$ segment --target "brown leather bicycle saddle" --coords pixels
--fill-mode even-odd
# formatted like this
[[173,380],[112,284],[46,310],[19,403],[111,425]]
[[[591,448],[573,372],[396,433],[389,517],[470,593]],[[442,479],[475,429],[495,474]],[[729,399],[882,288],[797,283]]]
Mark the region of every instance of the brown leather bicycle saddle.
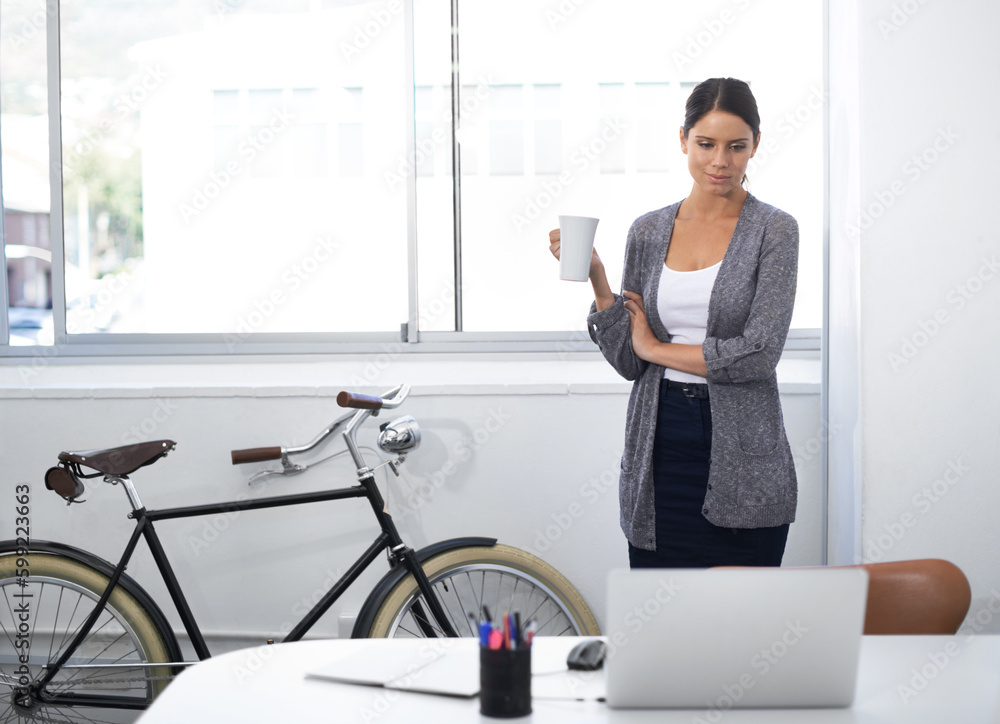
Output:
[[127,475],[141,467],[151,464],[175,448],[176,442],[169,440],[156,440],[113,448],[78,452],[61,452],[58,457],[59,461],[74,463],[91,468],[107,475]]

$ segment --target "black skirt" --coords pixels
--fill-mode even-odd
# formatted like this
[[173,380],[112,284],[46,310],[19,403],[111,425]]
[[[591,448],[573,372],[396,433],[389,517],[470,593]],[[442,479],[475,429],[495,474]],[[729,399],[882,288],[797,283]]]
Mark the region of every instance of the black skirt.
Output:
[[761,566],[780,566],[789,526],[748,529],[733,529],[718,527],[708,521],[702,513],[706,493],[711,453],[712,420],[709,399],[689,397],[675,389],[669,391],[665,380],[661,385],[653,457],[653,467],[656,521],[656,551],[640,549],[628,544],[631,568],[665,567],[672,568],[710,567],[724,565]]

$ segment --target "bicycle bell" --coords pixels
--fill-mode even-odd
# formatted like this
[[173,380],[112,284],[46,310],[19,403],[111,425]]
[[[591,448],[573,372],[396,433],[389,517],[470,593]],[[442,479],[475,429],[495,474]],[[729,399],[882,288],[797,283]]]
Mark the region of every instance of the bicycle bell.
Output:
[[417,421],[411,416],[403,416],[379,427],[381,431],[378,438],[378,446],[384,451],[394,453],[403,453],[416,448],[420,442],[420,431]]

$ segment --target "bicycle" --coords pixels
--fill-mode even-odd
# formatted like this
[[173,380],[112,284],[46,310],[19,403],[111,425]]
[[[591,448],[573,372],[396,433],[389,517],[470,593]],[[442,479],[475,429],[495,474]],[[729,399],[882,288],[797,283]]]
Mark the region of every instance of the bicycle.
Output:
[[357,442],[358,429],[381,410],[398,408],[409,394],[409,385],[400,385],[379,396],[340,392],[337,403],[350,409],[303,447],[270,447],[231,451],[233,464],[280,460],[282,469],[257,472],[249,481],[272,475],[292,476],[330,458],[307,464],[294,463],[291,458],[316,449],[342,428],[343,442],[357,469],[357,485],[312,492],[156,510],[145,509],[130,475],[166,456],[177,444],[167,439],[101,450],[59,453],[59,464],[46,472],[45,483],[70,504],[83,502],[84,480],[96,478],[125,490],[136,525],[117,565],[68,544],[22,539],[0,543],[0,666],[0,683],[11,693],[0,697],[0,721],[102,721],[115,710],[144,709],[178,672],[197,661],[184,661],[176,636],[157,602],[124,571],[141,538],[145,541],[199,661],[212,656],[153,525],[157,521],[366,497],[381,530],[372,543],[281,641],[299,641],[377,557],[386,552],[390,569],[369,593],[356,619],[352,637],[478,636],[469,612],[517,610],[538,623],[538,635],[598,635],[599,628],[589,608],[571,584],[551,566],[527,552],[499,544],[494,538],[469,537],[444,540],[415,552],[401,538],[376,484],[375,472],[385,466],[399,476],[398,467],[420,443],[420,429],[413,417],[403,416],[381,426],[376,445],[390,456],[370,468]]

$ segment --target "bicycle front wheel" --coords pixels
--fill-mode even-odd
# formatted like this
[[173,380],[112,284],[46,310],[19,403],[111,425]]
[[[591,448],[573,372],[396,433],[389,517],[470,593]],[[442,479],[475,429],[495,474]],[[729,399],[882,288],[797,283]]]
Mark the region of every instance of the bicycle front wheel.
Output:
[[112,709],[55,705],[39,700],[46,695],[62,693],[113,696],[130,709],[146,707],[172,676],[170,667],[151,667],[146,664],[170,662],[166,637],[143,606],[119,584],[91,630],[53,680],[45,688],[43,697],[34,696],[28,686],[39,679],[45,667],[60,658],[92,611],[109,581],[106,575],[82,563],[57,555],[33,552],[20,556],[6,551],[0,555],[0,722],[132,722],[137,713]]
[[[423,568],[454,630],[461,636],[479,636],[468,618],[468,612],[478,617],[484,604],[495,617],[507,611],[519,612],[523,623],[533,619],[537,625],[537,635],[599,635],[599,627],[586,603],[569,581],[551,566],[530,553],[503,544],[490,547],[466,547],[447,551],[432,557],[423,564]],[[412,574],[407,574],[390,592],[378,610],[368,633],[368,637],[423,637],[424,633],[418,618],[427,621],[438,637],[444,635],[432,618]]]

